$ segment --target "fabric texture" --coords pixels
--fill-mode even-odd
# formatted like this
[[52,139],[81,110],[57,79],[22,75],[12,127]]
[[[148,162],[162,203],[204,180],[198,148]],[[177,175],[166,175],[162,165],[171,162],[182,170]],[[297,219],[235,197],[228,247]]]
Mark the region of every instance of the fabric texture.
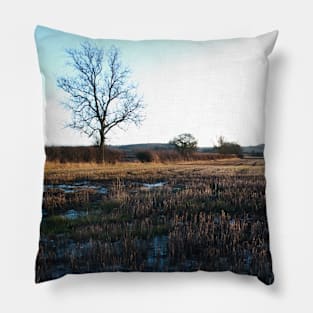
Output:
[[48,281],[68,274],[113,271],[152,271],[156,272],[191,271],[229,271],[256,276],[266,284],[273,284],[273,277],[266,210],[264,158],[264,116],[269,59],[278,35],[276,31],[256,37],[206,41],[164,40],[144,40],[140,41],[105,39],[93,39],[67,33],[37,25],[35,34],[39,63],[43,84],[45,112],[45,148],[46,158],[39,247],[36,262],[36,282]]

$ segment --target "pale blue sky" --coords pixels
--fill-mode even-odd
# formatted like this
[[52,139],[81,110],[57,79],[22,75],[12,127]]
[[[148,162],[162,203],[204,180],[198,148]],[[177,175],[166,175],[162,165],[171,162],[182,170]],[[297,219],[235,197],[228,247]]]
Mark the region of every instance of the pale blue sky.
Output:
[[[113,145],[154,142],[167,142],[178,134],[189,132],[197,138],[200,146],[212,146],[219,135],[223,135],[229,140],[236,141],[243,145],[259,144],[264,142],[263,126],[264,118],[263,108],[266,72],[266,58],[260,52],[260,43],[255,39],[231,40],[206,42],[184,41],[132,41],[110,40],[95,40],[96,44],[107,49],[113,45],[120,49],[122,62],[132,70],[132,80],[138,83],[138,93],[142,95],[146,105],[145,112],[146,118],[140,127],[131,126],[125,131],[118,129],[110,133],[108,143]],[[65,48],[79,48],[79,44],[87,38],[69,34],[43,27],[37,27],[35,35],[41,71],[44,75],[44,88],[46,99],[46,145],[81,145],[93,143],[89,138],[75,130],[64,128],[64,124],[70,120],[71,113],[63,108],[61,102],[66,96],[56,85],[57,77],[70,73],[70,67],[66,66],[67,58]]]

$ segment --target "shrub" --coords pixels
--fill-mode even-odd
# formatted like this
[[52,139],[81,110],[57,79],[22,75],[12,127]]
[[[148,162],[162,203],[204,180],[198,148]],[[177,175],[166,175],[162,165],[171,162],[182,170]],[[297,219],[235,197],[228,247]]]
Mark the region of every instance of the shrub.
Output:
[[137,151],[136,154],[137,159],[142,162],[156,162],[158,158],[157,157],[157,153],[153,151],[149,150],[140,150],[142,151]]
[[218,145],[214,147],[216,151],[221,154],[225,154],[230,155],[228,154],[235,155],[242,157],[243,155],[242,149],[241,147],[238,143],[234,142],[226,142],[223,136],[220,136],[218,140]]
[[[221,154],[215,153],[201,152],[197,152],[190,154],[184,155],[180,153],[176,150],[156,150],[158,151],[150,150],[141,150],[136,152],[136,158],[142,162],[166,162],[189,161],[196,161],[203,160],[201,161],[220,159],[226,158],[226,156]],[[227,155],[227,158],[232,158],[237,155]]]

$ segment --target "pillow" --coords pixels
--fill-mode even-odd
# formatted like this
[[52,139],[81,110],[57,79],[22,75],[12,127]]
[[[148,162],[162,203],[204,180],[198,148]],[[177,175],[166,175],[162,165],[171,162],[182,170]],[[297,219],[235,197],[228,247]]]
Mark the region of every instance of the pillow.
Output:
[[39,26],[34,31],[43,83],[45,111],[45,149],[46,157],[39,248],[36,261],[36,283],[60,278],[66,274],[114,271],[151,271],[155,272],[226,271],[255,276],[265,284],[273,284],[273,276],[266,208],[264,165],[264,109],[268,70],[268,55],[272,52],[277,36],[276,31],[253,38],[247,38],[207,41],[157,40],[136,41],[104,39],[92,39]]

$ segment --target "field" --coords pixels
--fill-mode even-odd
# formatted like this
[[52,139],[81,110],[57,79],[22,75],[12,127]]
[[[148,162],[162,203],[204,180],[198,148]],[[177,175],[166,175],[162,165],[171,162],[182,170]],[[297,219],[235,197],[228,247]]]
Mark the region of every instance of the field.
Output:
[[246,158],[240,159],[236,158],[201,161],[154,163],[124,162],[113,164],[85,163],[66,163],[46,162],[44,183],[43,214],[39,252],[37,257],[36,278],[37,282],[59,277],[67,273],[75,273],[105,271],[193,271],[197,270],[218,271],[230,270],[234,272],[255,275],[268,284],[273,280],[268,242],[268,230],[266,218],[264,164],[263,158]]

